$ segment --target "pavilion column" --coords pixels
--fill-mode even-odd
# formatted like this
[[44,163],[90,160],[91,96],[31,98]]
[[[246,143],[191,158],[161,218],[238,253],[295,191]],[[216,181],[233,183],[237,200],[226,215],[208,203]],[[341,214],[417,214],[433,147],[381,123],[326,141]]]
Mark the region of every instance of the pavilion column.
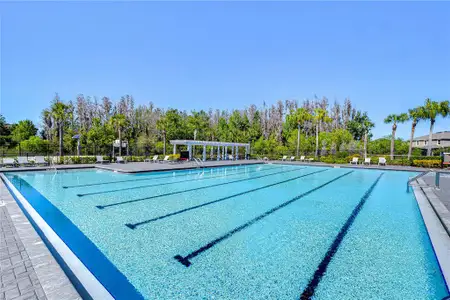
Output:
[[176,152],[176,144],[174,144],[173,147],[173,153],[175,156]]
[[210,151],[210,155],[211,161],[213,159],[214,151],[214,146],[211,146]]
[[206,145],[203,145],[203,161],[206,161]]
[[226,158],[225,150],[225,146],[222,146],[222,159],[225,160]]
[[192,147],[193,146],[189,145],[188,146],[189,160],[192,160]]
[[238,160],[238,154],[239,156],[238,151],[238,146],[236,146],[236,160]]
[[246,146],[245,149],[245,160],[247,160],[248,154],[249,150],[248,152],[248,146]]
[[225,153],[225,160],[228,160],[227,146],[225,146],[224,155]]
[[231,154],[233,158],[233,161],[235,159],[234,154],[234,147],[232,146],[231,148],[232,154]]
[[217,160],[220,160],[220,146],[218,146],[217,149]]

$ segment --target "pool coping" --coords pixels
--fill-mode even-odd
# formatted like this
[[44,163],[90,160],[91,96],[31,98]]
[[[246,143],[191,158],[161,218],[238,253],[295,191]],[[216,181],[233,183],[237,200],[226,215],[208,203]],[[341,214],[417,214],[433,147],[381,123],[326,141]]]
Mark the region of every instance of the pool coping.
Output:
[[[39,274],[38,269],[36,272],[39,279],[44,278],[45,274],[45,280],[49,282],[57,282],[61,281],[61,276],[67,277],[72,277],[73,280],[77,280],[88,297],[95,299],[114,299],[106,289],[55,232],[25,198],[6,177],[3,173],[0,173],[0,178],[13,198],[17,201],[16,205],[21,206],[20,212],[28,215],[31,226],[40,232],[48,243],[44,244],[45,250],[41,248],[39,251],[52,251],[46,247],[51,247],[62,260],[65,266],[59,265],[55,256],[49,253],[53,260],[52,273]],[[33,245],[26,245],[26,249],[32,249]],[[65,299],[81,299],[73,296]],[[78,295],[74,285],[72,287],[74,292]],[[73,274],[73,276],[68,276],[67,272]],[[68,268],[68,270],[63,271],[64,267]],[[46,294],[45,284],[43,287]],[[41,244],[44,243],[41,238]],[[69,279],[66,280],[70,283]]]
[[415,181],[418,184],[413,184],[412,188],[417,202],[426,228],[442,273],[448,291],[450,291],[450,213],[433,191],[433,187],[427,185],[423,179],[421,177]]
[[[105,288],[67,246],[25,198],[4,175],[1,170],[0,173],[0,184],[5,186],[8,193],[10,193],[13,201],[22,215],[27,216],[38,231],[44,235],[51,245],[48,247],[54,247],[57,253],[66,265],[81,284],[91,298],[96,299],[114,299],[111,295]],[[420,177],[412,187],[423,219],[448,290],[450,290],[450,214],[446,207],[443,205],[433,191],[433,187],[427,185]],[[59,271],[56,270],[52,277],[54,281],[61,281],[61,276],[67,278],[63,271],[65,266],[58,264],[55,259],[56,257],[49,253]],[[301,164],[297,163],[288,163],[280,161],[274,164],[318,166],[331,168],[340,166],[321,165],[312,163]],[[394,171],[413,171],[411,170],[394,170],[379,168],[383,170]],[[174,170],[170,169],[168,170],[155,170],[152,172],[161,172]],[[44,170],[20,170],[23,171],[45,171]],[[75,292],[79,296],[72,285],[69,280],[70,286]],[[49,281],[49,273],[46,273],[46,280]],[[374,168],[368,168],[356,167],[359,169],[376,169]],[[81,298],[72,297],[63,299],[79,299]],[[44,243],[44,247],[47,252],[49,251]],[[86,169],[73,167],[72,169]],[[352,168],[351,166],[343,166],[343,168],[347,167]],[[194,168],[183,168],[186,169],[196,169]],[[104,290],[105,294],[100,294]],[[92,295],[89,291],[93,291]]]

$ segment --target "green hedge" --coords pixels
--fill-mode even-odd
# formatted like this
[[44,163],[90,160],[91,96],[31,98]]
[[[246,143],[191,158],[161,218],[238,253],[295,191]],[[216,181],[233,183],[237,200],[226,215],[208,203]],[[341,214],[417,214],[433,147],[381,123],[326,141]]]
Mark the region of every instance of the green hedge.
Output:
[[440,168],[441,166],[441,160],[413,160],[413,165],[415,166],[427,168]]

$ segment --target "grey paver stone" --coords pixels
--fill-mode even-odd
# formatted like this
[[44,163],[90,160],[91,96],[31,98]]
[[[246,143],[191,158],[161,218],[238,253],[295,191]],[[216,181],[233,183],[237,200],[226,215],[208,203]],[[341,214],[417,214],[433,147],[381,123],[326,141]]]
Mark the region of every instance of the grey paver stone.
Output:
[[11,289],[5,292],[5,299],[7,300],[11,300],[18,297],[19,295],[20,297],[20,293],[18,288],[13,288],[15,289]]

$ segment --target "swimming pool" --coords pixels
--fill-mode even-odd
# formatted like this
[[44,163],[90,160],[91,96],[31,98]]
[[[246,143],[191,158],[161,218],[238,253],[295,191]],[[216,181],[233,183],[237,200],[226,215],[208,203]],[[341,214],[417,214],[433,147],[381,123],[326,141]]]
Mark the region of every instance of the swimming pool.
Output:
[[263,164],[259,165],[136,174],[124,174],[98,170],[6,173],[11,182],[112,295],[119,299],[179,299],[192,298],[249,299],[271,298],[284,299],[440,299],[449,294],[413,194],[405,192],[405,181],[414,174],[408,172]]

